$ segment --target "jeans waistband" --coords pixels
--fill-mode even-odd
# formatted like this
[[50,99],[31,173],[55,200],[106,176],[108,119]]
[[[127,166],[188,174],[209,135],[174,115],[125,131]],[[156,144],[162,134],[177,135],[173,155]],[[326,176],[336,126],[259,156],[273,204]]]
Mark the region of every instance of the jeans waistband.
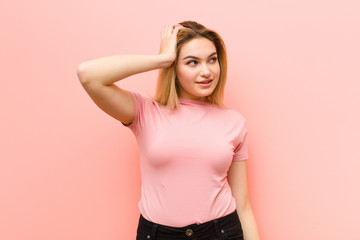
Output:
[[229,224],[233,224],[237,222],[240,222],[239,217],[236,210],[229,214],[222,217],[218,218],[199,224],[192,224],[182,227],[174,227],[160,224],[152,222],[146,219],[140,214],[140,216],[138,228],[146,231],[147,232],[151,232],[152,239],[154,239],[156,234],[160,234],[164,236],[168,235],[169,236],[187,236],[189,237],[210,232],[215,230],[217,235],[221,235],[221,228]]

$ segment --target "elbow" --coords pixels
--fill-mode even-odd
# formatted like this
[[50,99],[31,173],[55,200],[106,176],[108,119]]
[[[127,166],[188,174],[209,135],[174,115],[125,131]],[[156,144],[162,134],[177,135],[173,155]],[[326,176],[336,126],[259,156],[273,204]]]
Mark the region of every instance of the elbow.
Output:
[[241,198],[241,201],[240,199],[236,199],[236,206],[238,211],[240,212],[244,212],[252,209],[251,208],[250,202],[248,198],[249,197],[244,197],[246,198]]
[[86,84],[88,82],[88,78],[86,76],[86,64],[84,63],[82,63],[78,65],[77,70],[77,76],[82,85]]

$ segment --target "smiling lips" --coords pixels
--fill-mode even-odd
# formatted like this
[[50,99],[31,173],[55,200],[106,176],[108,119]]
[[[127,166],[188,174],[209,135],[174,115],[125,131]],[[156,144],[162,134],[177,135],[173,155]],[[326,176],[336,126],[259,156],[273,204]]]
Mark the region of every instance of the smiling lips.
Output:
[[212,80],[213,79],[209,79],[202,81],[196,83],[201,83],[202,84],[206,83],[210,83]]
[[213,80],[211,78],[210,80],[206,80],[199,82],[196,83],[204,87],[209,87],[211,84]]

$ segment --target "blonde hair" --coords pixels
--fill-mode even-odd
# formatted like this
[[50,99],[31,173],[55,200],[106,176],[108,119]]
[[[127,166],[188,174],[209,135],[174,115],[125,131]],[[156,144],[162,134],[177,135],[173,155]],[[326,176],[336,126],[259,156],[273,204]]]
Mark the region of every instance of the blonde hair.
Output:
[[222,108],[228,108],[223,102],[227,71],[227,61],[225,44],[219,34],[212,30],[206,28],[202,25],[193,21],[186,21],[179,23],[185,28],[180,29],[177,36],[177,47],[176,45],[177,57],[170,67],[159,69],[156,91],[155,95],[153,99],[160,104],[172,110],[177,109],[180,103],[178,98],[179,88],[176,78],[176,65],[178,61],[178,56],[183,45],[193,39],[198,38],[205,38],[213,42],[216,48],[216,50],[220,67],[220,73],[219,80],[215,89],[210,95],[206,97],[206,102],[215,104]]

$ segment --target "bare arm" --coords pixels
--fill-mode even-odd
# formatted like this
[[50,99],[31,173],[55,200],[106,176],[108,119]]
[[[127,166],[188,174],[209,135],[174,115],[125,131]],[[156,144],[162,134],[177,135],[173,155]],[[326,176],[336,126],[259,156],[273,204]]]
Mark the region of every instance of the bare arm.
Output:
[[77,75],[83,87],[96,105],[109,115],[125,124],[129,124],[133,121],[135,113],[135,106],[134,101],[129,91],[120,88],[114,84],[115,82],[135,74],[170,66],[176,57],[176,39],[178,31],[183,27],[180,25],[167,25],[162,32],[160,48],[160,53],[156,55],[118,55],[103,57],[81,63],[77,69]]
[[260,238],[257,227],[256,223],[255,218],[252,211],[248,195],[247,185],[246,168],[246,161],[236,161],[231,163],[228,173],[228,181],[232,191],[234,197],[236,201],[237,211],[239,216],[243,231],[245,240],[259,240]]
[[78,75],[80,80],[82,84],[95,83],[100,84],[106,86],[108,86],[115,82],[125,78],[132,75],[156,69],[167,67],[172,61],[168,56],[159,54],[157,55],[119,55],[103,57],[81,63],[78,67]]

